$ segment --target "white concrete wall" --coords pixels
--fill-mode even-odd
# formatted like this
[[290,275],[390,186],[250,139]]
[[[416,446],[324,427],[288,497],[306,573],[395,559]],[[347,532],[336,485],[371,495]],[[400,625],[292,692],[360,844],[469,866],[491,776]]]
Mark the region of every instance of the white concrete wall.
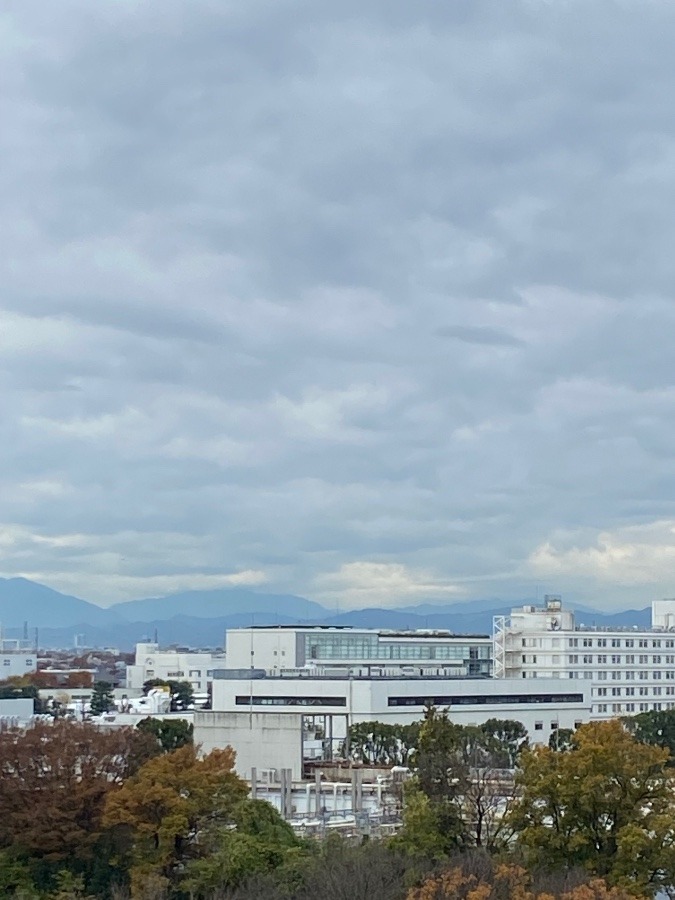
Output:
[[0,720],[12,720],[16,719],[23,723],[31,719],[34,714],[34,703],[33,699],[19,698],[13,699],[4,699],[0,700]]
[[259,776],[263,769],[291,769],[293,780],[302,779],[302,715],[295,712],[291,713],[267,712],[262,713],[197,711],[194,717],[194,741],[201,746],[202,753],[207,753],[216,748],[232,747],[237,754],[236,771],[242,778],[251,779],[251,768],[257,768]]
[[37,655],[32,652],[6,652],[0,652],[0,680],[32,673],[37,671]]
[[652,601],[652,626],[658,628],[663,628],[667,629],[675,627],[675,599],[665,599]]
[[292,629],[268,628],[248,628],[244,629],[228,629],[226,636],[226,664],[228,669],[248,669],[252,667],[273,670],[281,668],[294,668],[296,664],[296,632]]

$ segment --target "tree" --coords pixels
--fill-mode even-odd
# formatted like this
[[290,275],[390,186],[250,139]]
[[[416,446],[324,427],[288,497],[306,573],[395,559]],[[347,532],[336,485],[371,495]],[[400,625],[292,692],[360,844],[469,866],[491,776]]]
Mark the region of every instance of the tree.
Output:
[[552,732],[549,738],[548,746],[551,750],[558,751],[570,750],[574,745],[574,729],[566,728],[555,728]]
[[44,712],[44,703],[40,698],[38,688],[25,676],[15,676],[0,682],[0,699],[32,699],[34,703],[34,712],[39,713]]
[[[547,747],[539,747],[522,754],[517,780],[519,795],[509,818],[518,836],[519,846],[531,862],[563,867],[579,866],[616,884],[626,880],[637,890],[653,894],[660,886],[668,890],[675,880],[675,869],[671,867],[672,858],[664,852],[674,843],[675,807],[672,776],[667,767],[668,751],[638,743],[617,720],[583,725],[575,732],[570,749],[556,752]],[[637,847],[642,855],[638,859],[633,856]]]
[[234,753],[231,748],[217,749],[201,759],[193,745],[186,746],[150,760],[117,791],[109,795],[104,818],[106,826],[124,830],[129,835],[133,865],[132,876],[135,880],[158,876],[174,882],[189,860],[200,856],[209,845],[195,839],[208,829],[231,824],[233,811],[249,791],[247,786],[234,772]]
[[29,866],[39,886],[46,886],[57,870],[66,866],[79,873],[89,873],[100,863],[101,821],[106,797],[118,789],[127,777],[155,751],[147,736],[128,728],[104,732],[88,724],[57,720],[52,723],[37,723],[26,729],[11,729],[0,732],[0,848]]
[[90,703],[90,711],[92,715],[99,715],[108,711],[114,707],[114,697],[109,684],[102,681],[98,681],[94,685]]
[[675,766],[675,709],[671,710],[657,710],[641,713],[635,716],[624,719],[624,724],[626,728],[638,741],[660,747],[669,751],[670,755],[669,766]]
[[492,718],[487,720],[479,727],[486,739],[485,748],[490,756],[489,763],[492,768],[512,768],[516,766],[519,755],[528,745],[528,731],[521,722],[513,720],[503,720]]
[[[468,783],[469,771],[462,750],[463,729],[451,722],[446,711],[439,711],[430,705],[425,711],[425,715],[419,731],[418,748],[411,758],[415,769],[415,781],[406,794],[407,803],[413,798],[416,789],[426,796],[428,802],[424,811],[420,800],[418,813],[422,814],[423,830],[427,832],[430,827],[435,828],[442,837],[443,855],[464,842],[465,828],[462,820],[461,799]],[[413,847],[419,840],[410,832],[411,820],[408,816],[408,840]],[[425,844],[429,838],[424,837]]]
[[170,752],[193,742],[193,724],[183,719],[168,719],[164,720],[151,717],[147,717],[138,723],[136,728],[154,736],[163,752]]
[[201,856],[188,864],[181,888],[196,896],[212,896],[216,890],[230,890],[250,879],[271,873],[288,864],[289,860],[307,853],[305,846],[295,835],[292,828],[268,802],[260,800],[243,800],[234,808],[230,825],[226,828],[219,827],[208,829],[200,836],[200,844],[207,844]]
[[600,900],[636,900],[637,895],[621,888],[611,887],[601,879],[591,879],[566,890],[551,890],[551,885],[546,885],[546,890],[540,892],[534,883],[532,875],[526,870],[518,866],[504,864],[493,866],[489,860],[483,860],[482,865],[475,867],[475,871],[465,864],[452,867],[441,873],[428,876],[421,885],[409,891],[407,900],[502,900],[507,897],[511,900]]
[[374,765],[407,765],[411,754],[417,746],[419,735],[419,723],[404,725],[385,723],[375,721],[352,724],[349,729],[349,753],[351,760]]
[[146,695],[150,689],[154,687],[168,687],[171,694],[171,712],[186,710],[193,706],[194,700],[193,688],[189,682],[184,681],[166,680],[157,678],[148,680],[143,685],[143,691]]

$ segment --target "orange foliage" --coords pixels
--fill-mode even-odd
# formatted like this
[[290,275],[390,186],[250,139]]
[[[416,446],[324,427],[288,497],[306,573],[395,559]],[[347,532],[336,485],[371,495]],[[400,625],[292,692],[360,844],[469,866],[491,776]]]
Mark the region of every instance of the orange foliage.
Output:
[[461,868],[457,867],[428,878],[418,887],[411,889],[407,896],[407,900],[503,900],[507,898],[511,900],[636,900],[636,895],[619,888],[610,887],[601,879],[594,879],[570,890],[551,893],[537,893],[532,890],[530,874],[524,869],[513,865],[500,865],[490,874],[486,873],[479,875],[464,872]]

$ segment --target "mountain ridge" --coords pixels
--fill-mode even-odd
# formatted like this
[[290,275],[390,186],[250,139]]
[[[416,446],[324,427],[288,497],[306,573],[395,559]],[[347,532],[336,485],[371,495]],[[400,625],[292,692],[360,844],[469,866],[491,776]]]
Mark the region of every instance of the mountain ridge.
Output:
[[[153,638],[156,631],[161,643],[221,647],[226,629],[254,625],[286,625],[297,624],[392,629],[435,629],[466,633],[491,634],[493,615],[508,615],[513,606],[537,602],[531,600],[507,601],[491,598],[447,604],[426,603],[400,608],[368,608],[336,613],[311,600],[291,594],[272,594],[240,588],[180,592],[166,596],[122,602],[105,608],[24,578],[0,578],[0,621],[6,636],[19,636],[25,622],[38,629],[40,646],[67,648],[74,645],[76,633],[89,646],[116,646],[128,650],[138,641]],[[571,602],[567,608],[578,609],[577,624],[626,627],[649,625],[650,608],[603,613]]]

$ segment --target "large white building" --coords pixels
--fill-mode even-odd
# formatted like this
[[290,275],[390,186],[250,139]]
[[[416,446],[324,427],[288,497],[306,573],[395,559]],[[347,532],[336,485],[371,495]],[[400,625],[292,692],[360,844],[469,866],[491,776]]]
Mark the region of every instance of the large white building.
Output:
[[[466,678],[355,675],[346,673],[340,676],[330,675],[277,673],[267,674],[261,670],[253,670],[250,675],[224,670],[215,672],[212,691],[212,712],[235,714],[290,713],[331,717],[336,737],[343,735],[347,725],[361,722],[378,721],[387,723],[409,724],[421,719],[428,704],[448,710],[452,720],[460,724],[480,724],[491,718],[522,721],[534,743],[546,743],[557,728],[574,728],[590,719],[591,693],[588,683],[545,679],[525,682],[520,679]],[[208,714],[203,714],[201,721],[208,721]]]
[[592,697],[591,717],[597,720],[649,711],[675,709],[675,600],[661,600],[652,602],[652,627],[593,627],[576,624],[574,612],[564,609],[559,597],[546,597],[544,607],[526,606],[512,610],[510,616],[494,617],[494,673],[497,679],[547,679],[589,685]]
[[256,668],[272,672],[303,669],[320,666],[338,671],[356,667],[369,670],[370,674],[405,674],[421,676],[445,675],[449,677],[467,676],[484,677],[492,675],[492,638],[488,635],[459,635],[446,631],[390,631],[328,626],[281,626],[229,629],[226,636],[226,650],[227,668],[231,670]]
[[194,652],[189,650],[171,649],[160,649],[156,642],[149,643],[137,643],[135,653],[135,663],[127,667],[127,689],[131,692],[141,692],[145,682],[154,679],[159,679],[189,682],[195,694],[206,694],[212,679],[214,669],[224,667],[224,656],[208,652]]

